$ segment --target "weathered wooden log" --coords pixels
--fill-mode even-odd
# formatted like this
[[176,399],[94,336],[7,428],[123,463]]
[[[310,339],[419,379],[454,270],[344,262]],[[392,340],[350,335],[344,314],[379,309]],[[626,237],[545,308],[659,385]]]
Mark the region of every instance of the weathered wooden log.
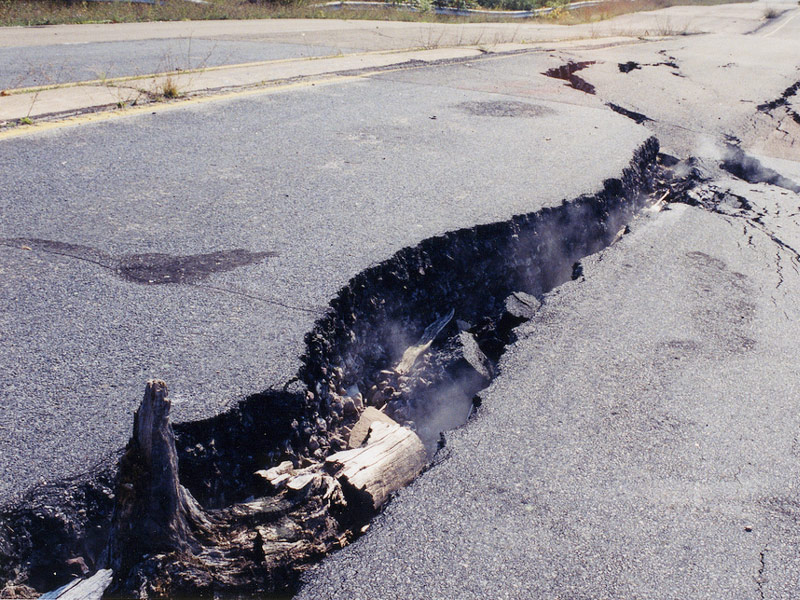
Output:
[[368,436],[371,425],[375,422],[379,421],[390,424],[397,424],[392,418],[374,407],[367,407],[353,426],[348,441],[349,448],[356,448],[362,445]]
[[111,583],[113,575],[113,571],[109,569],[104,569],[99,571],[89,578],[83,579],[78,578],[56,590],[43,594],[39,600],[101,600],[105,591]]
[[410,483],[424,469],[426,462],[426,450],[420,438],[411,430],[400,425],[376,421],[371,424],[366,445],[334,454],[326,459],[326,467],[340,482],[346,497],[372,510],[377,510],[386,502],[392,493]]
[[195,534],[208,529],[209,523],[195,499],[178,481],[178,461],[174,435],[169,419],[170,404],[166,383],[154,379],[147,383],[143,400],[134,417],[133,436],[121,461],[116,505],[112,523],[110,551],[111,565],[114,569],[123,571],[146,554],[160,552],[189,552],[200,548]]
[[272,491],[279,491],[291,479],[293,470],[293,464],[289,461],[284,461],[277,466],[269,469],[260,470],[255,472],[255,477],[266,483]]

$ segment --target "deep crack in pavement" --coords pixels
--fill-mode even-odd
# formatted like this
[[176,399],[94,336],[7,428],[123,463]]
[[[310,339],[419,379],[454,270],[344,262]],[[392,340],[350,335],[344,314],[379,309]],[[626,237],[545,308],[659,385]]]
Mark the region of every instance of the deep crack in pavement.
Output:
[[[303,564],[272,555],[274,541],[314,545],[314,556],[356,541],[370,516],[346,507],[352,496],[332,494],[327,475],[299,489],[324,503],[299,508],[290,495],[266,496],[252,472],[289,458],[302,478],[331,452],[345,448],[350,426],[366,405],[381,409],[424,437],[435,466],[381,515],[371,533],[312,572],[300,597],[353,597],[353,587],[376,599],[395,589],[397,564],[383,557],[400,543],[418,579],[404,582],[407,597],[468,590],[477,597],[501,591],[505,596],[602,593],[616,597],[635,597],[650,586],[687,596],[707,584],[734,595],[744,580],[765,598],[766,540],[779,534],[757,494],[780,496],[792,474],[783,425],[794,421],[789,394],[793,366],[782,362],[793,325],[790,298],[798,283],[797,224],[787,203],[798,191],[796,175],[768,157],[751,155],[739,129],[715,130],[703,141],[645,96],[627,100],[601,83],[610,70],[629,78],[645,76],[644,66],[678,67],[680,51],[661,49],[665,62],[575,60],[545,72],[582,92],[599,96],[608,108],[663,135],[676,158],[659,152],[656,140],[647,141],[620,179],[606,180],[602,192],[506,220],[428,238],[363,271],[342,288],[308,336],[299,380],[254,396],[215,418],[175,426],[182,482],[215,523],[225,523],[229,537],[190,559],[179,550],[148,556],[116,579],[115,589],[256,594],[294,589]],[[115,470],[111,464],[70,486],[40,490],[3,514],[6,566],[27,556],[16,579],[45,588],[100,566],[115,495],[108,487]],[[188,270],[185,282],[209,276],[222,257],[208,253],[197,260],[149,253],[129,261],[132,275],[157,284]],[[475,117],[548,117],[550,108],[517,101],[455,103],[454,108]],[[796,576],[796,528],[781,531],[783,572],[769,583],[787,590]],[[499,587],[479,571],[498,555],[517,563]],[[109,269],[108,256],[81,245],[62,248]],[[263,260],[276,254],[234,251],[231,269]],[[787,87],[775,105],[758,111],[768,113],[785,106],[794,93]],[[436,564],[455,552],[462,561],[449,572]],[[417,338],[413,372],[401,366]],[[694,66],[683,56],[681,79],[692,79]],[[589,568],[603,570],[604,582],[580,576]],[[606,70],[586,74],[591,83],[573,73],[591,66]],[[354,573],[345,564],[355,553],[359,567]],[[249,526],[268,515],[278,523]],[[787,321],[776,330],[766,315]],[[679,151],[689,143],[700,151],[695,155]],[[58,556],[43,554],[39,548],[58,548]],[[440,431],[471,422],[445,437]],[[711,557],[707,547],[727,549]],[[757,358],[766,368],[747,368]]]

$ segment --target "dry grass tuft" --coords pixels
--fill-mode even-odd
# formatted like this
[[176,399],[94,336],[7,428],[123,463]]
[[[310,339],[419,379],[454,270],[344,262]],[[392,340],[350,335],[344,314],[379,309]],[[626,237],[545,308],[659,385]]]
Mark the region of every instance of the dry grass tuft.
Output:
[[159,83],[159,94],[166,99],[174,99],[180,97],[182,94],[178,86],[176,79],[170,76],[169,76]]

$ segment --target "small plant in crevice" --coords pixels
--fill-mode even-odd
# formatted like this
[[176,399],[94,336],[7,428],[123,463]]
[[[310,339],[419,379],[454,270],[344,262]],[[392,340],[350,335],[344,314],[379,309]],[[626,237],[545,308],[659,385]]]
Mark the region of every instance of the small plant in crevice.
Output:
[[178,98],[183,95],[180,90],[176,79],[171,76],[168,76],[158,84],[158,91],[159,95],[166,99],[173,99]]

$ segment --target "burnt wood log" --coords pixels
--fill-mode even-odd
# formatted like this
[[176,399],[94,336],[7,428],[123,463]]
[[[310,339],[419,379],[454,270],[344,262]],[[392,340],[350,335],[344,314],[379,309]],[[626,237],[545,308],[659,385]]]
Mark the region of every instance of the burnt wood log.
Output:
[[420,438],[411,430],[396,424],[375,421],[370,426],[366,445],[334,454],[326,459],[326,468],[338,478],[347,499],[374,511],[380,508],[388,499],[392,493],[407,485],[421,473],[426,463],[426,450]]
[[140,408],[135,412],[133,434],[120,464],[117,500],[113,517],[108,564],[116,571],[112,594],[144,598],[210,595],[223,590],[228,593],[267,594],[289,590],[299,574],[311,560],[349,542],[351,522],[345,510],[346,504],[339,481],[322,471],[322,464],[295,473],[290,463],[262,473],[272,479],[283,474],[288,480],[270,496],[205,512],[179,481],[175,437],[169,421],[170,404],[166,384],[161,381],[149,381]]

